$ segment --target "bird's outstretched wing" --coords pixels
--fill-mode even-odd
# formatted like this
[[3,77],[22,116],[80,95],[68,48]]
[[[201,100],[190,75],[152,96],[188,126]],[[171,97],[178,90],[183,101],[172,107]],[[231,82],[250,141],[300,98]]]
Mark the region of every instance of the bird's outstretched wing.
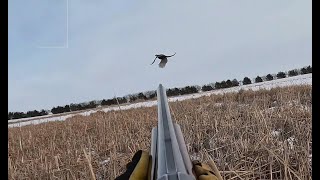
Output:
[[177,53],[175,52],[174,54],[170,56],[165,56],[167,57],[171,57],[175,55]]
[[152,63],[152,64],[149,65],[151,65],[154,63],[157,57],[156,57]]

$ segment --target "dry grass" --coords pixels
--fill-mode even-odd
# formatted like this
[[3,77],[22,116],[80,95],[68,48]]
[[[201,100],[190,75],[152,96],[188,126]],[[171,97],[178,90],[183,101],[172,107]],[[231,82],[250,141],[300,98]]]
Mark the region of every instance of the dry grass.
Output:
[[[278,88],[270,90],[250,91],[244,91],[222,95],[214,95],[207,97],[170,103],[170,107],[173,118],[181,126],[190,155],[191,159],[198,159],[207,163],[205,152],[208,152],[216,163],[224,179],[312,179],[311,173],[312,169],[310,158],[312,143],[311,134],[312,130],[311,117],[311,108],[312,100],[311,86],[293,86],[284,88]],[[9,152],[8,156],[9,166],[8,173],[10,179],[111,179],[123,172],[126,164],[138,149],[149,150],[150,146],[151,128],[157,125],[157,107],[148,107],[122,111],[98,112],[87,117],[83,116],[75,116],[63,122],[54,122],[9,129]],[[274,134],[277,129],[280,134]]]

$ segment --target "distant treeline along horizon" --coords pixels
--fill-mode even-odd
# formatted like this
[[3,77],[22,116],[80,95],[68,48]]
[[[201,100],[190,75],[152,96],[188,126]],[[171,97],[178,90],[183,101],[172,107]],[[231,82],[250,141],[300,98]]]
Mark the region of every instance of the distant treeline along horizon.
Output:
[[[43,109],[39,111],[35,110],[26,112],[8,112],[8,120],[32,117],[42,116],[50,114],[50,113],[55,114],[84,110],[95,108],[103,106],[108,106],[135,102],[156,99],[156,91],[147,91],[143,92],[132,94],[127,95],[123,97],[115,97],[111,99],[105,99],[98,101],[94,101],[79,103],[72,103],[69,105],[53,107],[51,110],[45,110]],[[252,79],[246,77],[245,76],[241,82],[236,79],[223,81],[219,82],[211,83],[201,86],[196,85],[192,86],[187,86],[179,88],[171,88],[167,89],[167,97],[189,94],[226,88],[242,85],[252,84],[253,80],[255,84],[256,83],[289,77],[311,73],[312,73],[312,68],[310,65],[302,68],[290,70],[286,72],[279,72],[276,74],[269,74],[265,76],[258,76]]]

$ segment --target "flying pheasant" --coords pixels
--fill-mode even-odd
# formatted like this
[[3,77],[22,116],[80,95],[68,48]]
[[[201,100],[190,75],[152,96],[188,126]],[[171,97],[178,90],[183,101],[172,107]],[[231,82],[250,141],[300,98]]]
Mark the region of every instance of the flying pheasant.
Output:
[[159,64],[160,69],[161,68],[164,68],[167,62],[168,62],[167,58],[170,57],[174,56],[176,53],[172,54],[174,55],[168,56],[167,56],[163,54],[157,54],[155,55],[156,57],[152,63],[151,65],[154,63],[157,58],[161,60]]

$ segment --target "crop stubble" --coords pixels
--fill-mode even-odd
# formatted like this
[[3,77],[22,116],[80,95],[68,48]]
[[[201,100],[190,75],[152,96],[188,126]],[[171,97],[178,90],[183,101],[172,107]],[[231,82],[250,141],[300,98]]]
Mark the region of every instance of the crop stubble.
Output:
[[[176,102],[169,102],[170,109],[173,120],[180,124],[191,158],[206,162],[205,151],[209,153],[217,165],[224,179],[312,179],[311,172],[312,140],[311,136],[312,128],[311,118],[312,110],[312,95],[311,86],[304,85],[255,91],[240,91],[236,93],[230,93],[223,95],[214,95]],[[9,179],[113,179],[124,171],[126,164],[138,149],[149,151],[150,147],[151,129],[157,125],[157,106],[118,111],[102,112],[100,111],[89,116],[75,116],[61,122],[51,122],[8,129],[8,156],[9,166],[8,171]]]

